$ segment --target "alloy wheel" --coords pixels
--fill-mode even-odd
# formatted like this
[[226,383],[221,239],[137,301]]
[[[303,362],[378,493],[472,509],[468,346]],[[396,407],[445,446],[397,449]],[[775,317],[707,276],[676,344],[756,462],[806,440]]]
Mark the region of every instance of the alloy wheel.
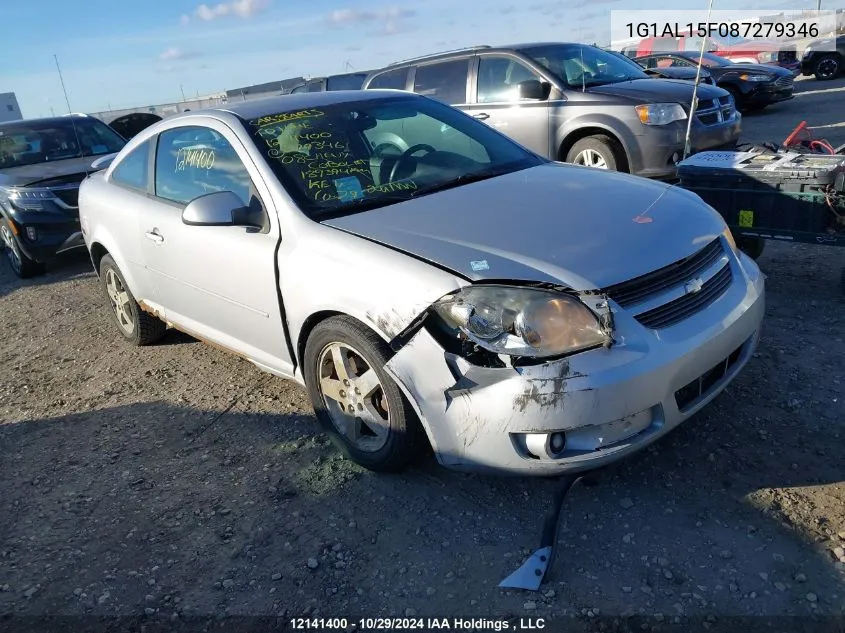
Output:
[[345,343],[335,342],[325,346],[318,359],[319,389],[332,423],[340,435],[351,445],[363,452],[376,452],[384,447],[389,437],[390,417],[387,401],[381,382],[376,372],[357,350]]
[[607,169],[608,167],[605,158],[597,151],[593,149],[585,149],[578,153],[573,161],[574,164],[601,169]]
[[132,334],[135,328],[135,323],[133,318],[130,304],[131,300],[119,277],[114,270],[110,269],[106,271],[106,291],[120,327],[127,335]]
[[837,60],[831,57],[820,60],[817,69],[818,75],[826,79],[835,77],[838,73],[839,68],[839,64]]

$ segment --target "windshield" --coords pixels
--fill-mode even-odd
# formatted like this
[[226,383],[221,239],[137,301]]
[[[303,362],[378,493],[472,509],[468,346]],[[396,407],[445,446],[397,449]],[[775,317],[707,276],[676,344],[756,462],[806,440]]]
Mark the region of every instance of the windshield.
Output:
[[[732,65],[732,62],[723,57],[711,53],[705,52],[702,59],[702,65],[709,68],[716,67],[720,67]],[[698,53],[693,55],[689,55],[688,57],[693,63],[697,63],[699,57]]]
[[592,46],[572,44],[555,45],[525,48],[519,51],[533,59],[562,80],[571,88],[578,88],[616,83],[637,79],[649,78],[645,72],[614,54]]
[[333,104],[313,109],[273,113],[244,123],[276,175],[303,211],[311,217],[317,219],[384,206],[464,183],[530,167],[545,161],[482,123],[444,104],[426,98],[403,96]]
[[712,39],[725,46],[734,46],[748,41],[748,39],[743,37],[730,35],[724,36],[720,36]]
[[90,118],[76,118],[72,121],[68,119],[41,121],[28,121],[0,126],[0,169],[17,167],[80,157],[104,155],[121,151],[126,141],[101,121]]

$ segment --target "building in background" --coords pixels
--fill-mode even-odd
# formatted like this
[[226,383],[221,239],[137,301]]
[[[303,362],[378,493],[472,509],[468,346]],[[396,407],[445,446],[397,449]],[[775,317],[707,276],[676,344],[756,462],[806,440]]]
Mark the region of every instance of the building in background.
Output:
[[23,118],[20,109],[16,96],[14,92],[10,92],[6,93],[0,93],[0,122],[20,120]]

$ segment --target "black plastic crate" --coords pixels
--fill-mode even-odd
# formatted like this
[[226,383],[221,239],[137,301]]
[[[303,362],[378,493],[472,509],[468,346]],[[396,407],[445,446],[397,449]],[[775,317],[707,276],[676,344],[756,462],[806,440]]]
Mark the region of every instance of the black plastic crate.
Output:
[[845,244],[845,156],[802,154],[762,154],[750,152],[702,152],[678,164],[679,185],[697,194],[722,215],[735,234],[756,237],[780,238],[817,243]]

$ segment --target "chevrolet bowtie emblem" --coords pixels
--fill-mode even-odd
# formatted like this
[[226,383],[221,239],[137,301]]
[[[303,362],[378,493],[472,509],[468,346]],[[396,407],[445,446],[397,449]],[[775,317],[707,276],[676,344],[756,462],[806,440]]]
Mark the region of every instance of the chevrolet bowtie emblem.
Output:
[[703,281],[699,278],[695,278],[687,282],[686,282],[684,286],[685,294],[695,294],[701,291],[703,287]]

